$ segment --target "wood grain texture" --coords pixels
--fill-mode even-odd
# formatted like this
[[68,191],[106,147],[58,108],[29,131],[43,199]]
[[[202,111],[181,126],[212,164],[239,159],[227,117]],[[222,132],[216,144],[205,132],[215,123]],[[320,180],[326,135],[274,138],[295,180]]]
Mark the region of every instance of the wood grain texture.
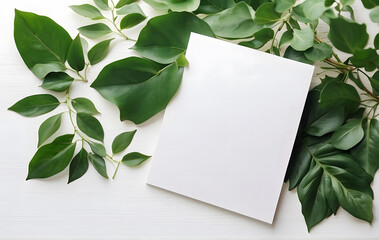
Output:
[[[0,10],[2,18],[1,24],[0,53],[0,153],[0,239],[66,239],[247,239],[322,239],[326,238],[353,239],[379,239],[379,198],[374,198],[374,222],[370,225],[352,217],[341,208],[336,215],[329,218],[308,233],[301,212],[301,207],[295,192],[287,192],[288,185],[284,184],[274,224],[270,225],[178,195],[145,185],[149,165],[149,161],[138,169],[132,169],[121,166],[115,180],[105,180],[98,175],[92,167],[81,180],[67,185],[67,170],[47,180],[37,180],[25,181],[28,163],[36,150],[38,128],[47,116],[32,118],[24,118],[6,109],[14,103],[27,95],[47,92],[39,87],[41,82],[27,69],[17,51],[13,39],[13,26],[14,8],[49,16],[70,31],[71,36],[75,36],[77,28],[91,22],[75,14],[67,6],[89,2],[91,0],[14,0],[3,1]],[[120,132],[132,130],[136,128],[133,124],[119,121],[118,111],[116,107],[105,100],[87,84],[75,83],[72,93],[75,97],[91,97],[102,114],[100,119],[104,126],[106,143],[109,151],[112,139]],[[129,150],[153,154],[158,137],[163,113],[159,114],[140,127]],[[90,70],[88,78],[92,81],[106,64],[134,53],[128,49],[133,43],[120,40],[115,40],[110,50],[110,56]],[[368,21],[368,15],[357,0],[359,9],[356,13],[358,21]],[[62,120],[63,132],[72,132],[65,115]],[[372,186],[375,193],[379,195],[379,182],[377,179]],[[368,30],[372,33],[377,31],[378,25],[370,25]],[[147,5],[142,3],[144,10],[151,12]],[[324,27],[320,32],[325,35],[328,27]],[[131,37],[136,38],[136,32],[130,32]],[[47,115],[51,116],[60,110],[56,110]],[[113,169],[110,165],[109,174],[113,173]]]

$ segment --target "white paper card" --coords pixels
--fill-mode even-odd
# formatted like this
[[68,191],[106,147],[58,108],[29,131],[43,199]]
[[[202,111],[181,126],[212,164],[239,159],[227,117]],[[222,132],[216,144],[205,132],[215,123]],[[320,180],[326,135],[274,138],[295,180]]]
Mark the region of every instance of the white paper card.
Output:
[[166,109],[159,141],[151,165],[146,183],[171,191],[223,208],[269,223],[272,223],[286,170],[314,69],[313,66],[286,59],[231,43],[192,33],[190,39],[186,55],[190,66],[185,68],[182,83],[178,92]]

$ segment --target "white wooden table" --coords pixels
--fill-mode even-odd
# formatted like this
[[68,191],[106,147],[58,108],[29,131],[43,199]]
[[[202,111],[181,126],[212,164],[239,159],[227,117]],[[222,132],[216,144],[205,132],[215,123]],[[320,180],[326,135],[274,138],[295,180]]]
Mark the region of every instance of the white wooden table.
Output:
[[[137,169],[131,169],[121,165],[115,180],[106,180],[100,177],[91,166],[83,178],[67,186],[67,170],[47,180],[35,180],[25,181],[28,163],[36,151],[38,127],[47,117],[25,118],[6,110],[10,106],[25,96],[47,92],[39,87],[41,82],[32,75],[23,62],[16,49],[13,39],[13,28],[14,8],[49,16],[68,30],[73,37],[77,28],[91,22],[75,14],[67,6],[84,3],[90,0],[15,0],[1,2],[0,77],[0,239],[164,239],[299,239],[310,238],[314,239],[335,238],[345,239],[350,238],[368,239],[373,238],[379,239],[379,197],[374,198],[374,220],[372,225],[354,218],[341,209],[336,214],[312,229],[311,233],[307,232],[296,192],[287,192],[288,185],[284,184],[274,223],[270,225],[178,195],[146,185],[145,182],[150,162]],[[91,97],[102,114],[100,118],[105,130],[105,141],[108,147],[116,134],[136,128],[132,123],[120,123],[117,108],[105,100],[87,84],[75,83],[73,95]],[[159,134],[163,114],[161,113],[138,127],[138,131],[130,149],[153,155]],[[114,41],[108,58],[90,70],[88,78],[92,81],[106,64],[133,54],[128,48],[134,43],[121,40]],[[358,9],[355,16],[359,21],[368,22],[368,13],[357,0]],[[379,182],[377,179],[372,186],[375,193],[379,195]],[[70,126],[66,118],[63,122],[63,131],[70,131]],[[378,33],[378,25],[370,24],[369,32]],[[145,10],[152,11],[146,4],[142,4]],[[114,168],[109,165],[109,174],[113,173]],[[130,36],[137,37],[135,32],[129,32]],[[55,114],[57,110],[48,115]]]

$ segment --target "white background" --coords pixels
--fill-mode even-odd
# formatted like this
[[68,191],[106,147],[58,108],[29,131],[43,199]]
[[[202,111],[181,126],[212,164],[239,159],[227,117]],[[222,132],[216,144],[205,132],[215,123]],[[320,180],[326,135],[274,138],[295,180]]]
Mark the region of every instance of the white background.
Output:
[[[15,0],[2,2],[0,10],[1,19],[0,58],[0,233],[0,239],[155,239],[179,238],[194,239],[269,239],[340,238],[379,239],[379,201],[377,196],[374,200],[374,220],[371,225],[352,217],[340,208],[336,216],[331,217],[312,229],[311,233],[307,232],[300,205],[295,191],[287,191],[288,185],[284,184],[273,226],[178,195],[146,185],[145,183],[150,161],[135,170],[121,165],[115,180],[106,180],[99,176],[91,166],[83,178],[67,185],[67,170],[47,180],[35,180],[25,181],[28,163],[36,151],[38,127],[46,118],[65,108],[60,108],[44,116],[33,118],[25,118],[6,109],[21,98],[35,94],[48,92],[39,87],[41,83],[27,68],[18,53],[13,40],[13,28],[14,8],[49,16],[69,31],[73,38],[77,33],[76,28],[92,22],[77,15],[68,8],[69,5],[90,2],[85,0]],[[105,130],[105,140],[108,150],[112,140],[119,132],[132,130],[136,128],[132,123],[120,122],[118,110],[115,106],[108,102],[86,84],[78,82],[72,88],[72,95],[88,97],[93,100],[102,114],[100,118]],[[153,155],[159,134],[163,114],[161,113],[138,127],[138,131],[129,151],[139,151]],[[109,56],[102,62],[90,69],[89,77],[91,83],[99,72],[106,64],[133,54],[128,48],[134,44],[120,39],[113,42]],[[356,17],[358,21],[368,22],[368,12],[358,3]],[[61,132],[72,132],[66,115]],[[379,26],[371,23],[369,30],[373,37]],[[377,179],[372,186],[375,193],[379,195],[379,184]],[[112,176],[114,168],[108,163],[108,173]],[[124,32],[136,39],[136,32]],[[141,4],[148,13],[152,10],[145,4]],[[321,35],[326,33],[326,27]]]

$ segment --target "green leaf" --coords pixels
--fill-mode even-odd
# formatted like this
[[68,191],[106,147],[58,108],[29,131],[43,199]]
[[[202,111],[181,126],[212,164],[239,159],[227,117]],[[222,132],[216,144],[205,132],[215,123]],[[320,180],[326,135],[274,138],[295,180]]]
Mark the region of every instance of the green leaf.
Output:
[[124,6],[132,3],[138,1],[136,0],[119,0],[116,6],[116,8],[120,8]]
[[305,17],[311,20],[316,20],[321,17],[321,16],[328,8],[327,6],[326,8],[325,1],[323,0],[308,0],[303,2],[302,4],[303,10]]
[[280,20],[281,16],[281,14],[277,13],[275,10],[275,3],[271,2],[268,2],[263,4],[256,10],[254,21],[259,24],[269,24],[274,23]]
[[76,38],[73,41],[68,51],[67,58],[67,60],[69,64],[74,70],[79,71],[83,70],[85,65],[85,63],[82,45],[80,35],[78,34]]
[[264,27],[263,26],[254,22],[253,19],[254,13],[253,9],[244,2],[240,2],[233,7],[212,15],[210,15],[204,18],[204,21],[207,22],[217,36],[233,39],[237,39],[250,37],[256,32]]
[[74,79],[75,78],[73,78],[64,72],[52,72],[45,76],[42,86],[41,84],[42,89],[43,88],[49,90],[60,92],[67,90],[71,85]]
[[279,46],[281,46],[286,43],[292,41],[293,37],[293,31],[287,30],[289,31],[287,31],[283,33],[279,42]]
[[105,160],[100,156],[99,155],[90,153],[88,156],[89,160],[99,174],[105,178],[108,179],[108,177],[107,173]]
[[84,36],[92,39],[100,37],[108,34],[112,32],[112,30],[106,25],[102,23],[95,23],[97,24],[93,24],[85,26],[78,28],[79,32]]
[[371,9],[379,5],[379,2],[376,0],[362,0],[362,2],[365,8],[370,9]]
[[14,37],[17,48],[23,60],[29,69],[39,78],[43,78],[49,73],[62,71],[66,69],[64,65],[69,47],[70,47],[72,40],[69,34],[59,25],[48,17],[36,15],[32,13],[15,10],[14,31]]
[[336,48],[344,52],[349,53],[353,53],[358,50],[362,50],[366,45],[368,41],[369,37],[366,31],[366,24],[360,24],[345,19],[341,17],[333,19],[330,19],[330,30],[328,36],[329,39]]
[[118,106],[120,110],[120,117],[121,121],[126,120],[130,120],[137,124],[144,122],[165,108],[179,87],[181,80],[183,69],[177,67],[175,63],[164,67],[161,65],[149,60],[135,57],[131,57],[114,62],[108,65],[102,70],[97,78],[91,86],[97,90],[103,97]]
[[355,72],[351,71],[349,73],[349,79],[354,82],[356,86],[363,90],[365,87],[362,82],[358,73],[359,72]]
[[369,16],[372,21],[376,23],[379,23],[379,6],[378,6],[374,8],[373,8],[370,13]]
[[275,11],[281,13],[282,13],[288,10],[294,6],[296,2],[296,0],[276,0],[274,1],[275,3]]
[[184,0],[186,1],[178,0],[143,0],[157,10],[165,10],[170,9],[173,11],[180,12],[184,11],[189,12],[195,11],[199,6],[200,4],[200,0]]
[[294,49],[298,51],[304,51],[312,47],[314,43],[314,32],[309,25],[305,28],[300,30],[298,29],[294,29],[293,39],[292,40],[290,46]]
[[70,183],[78,179],[84,175],[87,171],[89,166],[88,158],[88,154],[86,150],[83,147],[80,152],[74,157],[70,164],[69,169],[69,176],[68,183]]
[[137,152],[132,152],[127,154],[123,157],[123,158],[121,162],[130,167],[134,167],[138,166],[151,157],[152,156],[147,156]]
[[265,28],[259,31],[254,34],[254,39],[250,41],[242,42],[239,43],[239,46],[240,45],[256,49],[258,49],[262,47],[268,42],[273,39],[274,33],[274,31],[270,28]]
[[374,75],[370,78],[369,78],[373,91],[373,93],[377,96],[379,96],[379,71],[376,71]]
[[126,132],[122,133],[115,137],[112,144],[112,150],[113,154],[116,154],[123,151],[129,146],[132,141],[135,134],[137,130],[133,130],[135,131]]
[[323,43],[317,43],[313,45],[314,46],[304,52],[305,57],[311,61],[313,62],[317,62],[322,61],[327,58],[331,58],[332,56],[332,50],[331,46],[327,44],[322,42]]
[[108,5],[108,0],[93,0],[97,7],[98,7],[103,10],[110,10],[110,7]]
[[99,121],[94,117],[86,113],[77,113],[77,117],[76,118],[79,129],[88,136],[94,139],[98,140],[102,142],[104,138],[104,132],[102,127]]
[[105,58],[109,50],[109,47],[112,40],[114,40],[114,38],[106,40],[105,40],[97,44],[93,47],[92,47],[88,53],[88,59],[91,65],[94,65],[98,63]]
[[379,56],[375,50],[371,48],[367,48],[369,49],[359,50],[355,51],[353,55],[350,59],[351,63],[356,67],[361,68],[359,67],[364,67],[366,71],[374,71],[378,66],[379,68]]
[[[318,20],[318,18],[314,19],[314,16],[313,18],[309,18],[306,14],[305,12],[307,11],[305,3],[309,1],[312,1],[309,3],[313,4],[314,0],[308,0],[298,5],[292,9],[292,13],[291,14],[293,18],[300,22],[304,23],[308,23],[312,25],[316,25],[315,24]],[[312,14],[313,13],[308,13],[308,15]],[[320,9],[323,11],[325,10]],[[322,2],[324,1],[319,1]]]
[[180,55],[178,59],[177,59],[175,63],[180,67],[185,67],[189,65],[189,63],[185,56],[184,52],[183,54]]
[[297,51],[290,46],[288,46],[283,56],[285,58],[291,59],[297,61],[309,64],[312,64],[312,62],[306,58],[304,52],[300,51]]
[[364,136],[361,142],[357,146],[353,148],[351,152],[357,161],[370,176],[374,177],[376,172],[379,167],[379,148],[376,146],[379,142],[379,121],[376,119],[372,119],[370,120],[366,120],[363,125],[364,132]]
[[350,14],[350,18],[355,21],[355,17],[353,8],[351,6],[347,5],[348,6],[344,6],[342,9],[343,12],[348,12]]
[[212,14],[217,13],[226,9],[231,8],[236,4],[233,0],[201,0],[200,3],[200,5],[195,12],[197,14],[201,13],[206,14]]
[[325,109],[332,109],[338,106],[344,106],[348,113],[354,112],[358,107],[360,105],[361,101],[360,97],[357,91],[352,85],[344,83],[338,82],[328,82],[322,90],[320,96],[320,106]]
[[57,98],[49,94],[37,94],[39,95],[34,95],[24,98],[16,103],[7,110],[10,110],[16,112],[23,116],[28,117],[33,117],[41,115],[51,111],[58,107],[60,103]]
[[190,33],[193,32],[213,37],[214,35],[208,24],[191,13],[184,12],[180,13],[176,12],[172,12],[165,15],[155,17],[148,21],[145,27],[141,31],[136,44],[131,48],[138,52],[141,56],[160,63],[166,64],[174,62],[180,55],[185,52],[188,44]]
[[86,98],[80,97],[78,98],[72,99],[72,105],[78,114],[79,113],[84,113],[92,115],[99,114],[99,113],[92,101]]
[[37,178],[46,178],[54,175],[62,171],[67,167],[71,160],[74,154],[76,143],[71,143],[74,135],[65,135],[57,138],[51,143],[43,146],[37,150],[36,154],[33,157],[29,164],[28,176],[27,176],[26,180]]
[[335,148],[343,150],[347,150],[353,147],[361,141],[364,135],[364,132],[361,124],[361,120],[359,119],[355,119],[357,120],[353,120],[338,128],[333,135],[330,142]]
[[374,45],[376,50],[378,50],[379,48],[379,33],[377,34],[376,35],[374,41]]
[[39,138],[38,143],[38,147],[39,147],[51,136],[58,130],[61,124],[61,117],[63,113],[61,113],[50,117],[42,123],[39,129],[38,134]]
[[107,155],[105,147],[101,144],[94,142],[88,142],[89,145],[92,151],[96,154],[102,157],[105,157]]
[[356,0],[340,0],[341,4],[344,6],[353,4],[355,1]]
[[121,29],[127,29],[132,27],[140,23],[146,19],[146,17],[144,13],[137,3],[132,3],[132,4],[125,6],[118,10],[117,9],[117,14],[120,15],[127,15],[121,19],[120,25]]
[[89,18],[93,20],[104,19],[104,17],[101,13],[100,10],[93,6],[89,4],[83,4],[81,5],[71,5],[70,7],[73,11],[82,16]]

